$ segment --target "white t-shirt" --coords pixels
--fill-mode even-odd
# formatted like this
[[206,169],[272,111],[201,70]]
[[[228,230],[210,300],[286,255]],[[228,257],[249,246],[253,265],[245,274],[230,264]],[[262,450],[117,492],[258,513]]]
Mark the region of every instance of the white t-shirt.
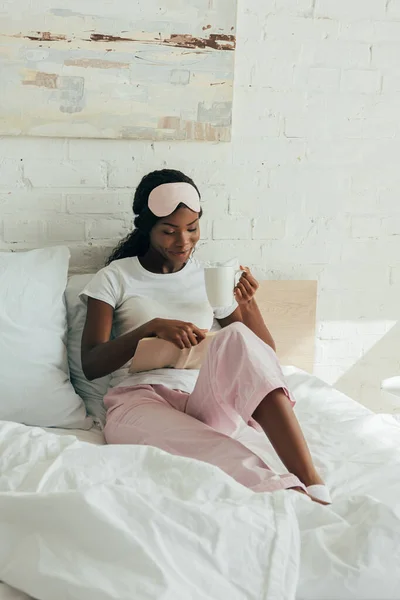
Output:
[[[167,274],[157,274],[147,271],[140,263],[137,257],[116,260],[98,272],[80,294],[82,301],[87,302],[87,296],[106,302],[114,308],[112,339],[116,338],[133,330],[155,318],[174,319],[191,322],[201,329],[218,329],[219,325],[213,318],[222,319],[230,315],[238,307],[235,301],[231,306],[222,308],[211,308],[207,298],[204,276],[204,269],[198,261],[192,259],[178,272]],[[172,389],[177,389],[191,393],[195,385],[198,375],[198,370],[159,369],[135,374],[129,373],[130,361],[112,374],[111,387],[123,386],[124,387],[142,384],[161,384]]]

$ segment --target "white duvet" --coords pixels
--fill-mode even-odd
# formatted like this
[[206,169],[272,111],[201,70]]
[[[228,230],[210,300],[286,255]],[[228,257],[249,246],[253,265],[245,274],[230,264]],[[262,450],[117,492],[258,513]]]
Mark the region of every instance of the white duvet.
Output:
[[[294,491],[255,495],[214,467],[189,459],[174,457],[154,448],[96,446],[76,439],[10,423],[0,423],[0,579],[9,585],[0,586],[0,600],[23,600],[23,592],[40,600],[247,600],[400,600],[400,426],[391,416],[375,415],[311,376],[289,368],[289,384],[298,399],[297,412],[317,464],[330,486],[334,501],[331,507],[319,506]],[[261,450],[260,434],[253,432],[240,440],[282,470],[272,451]]]

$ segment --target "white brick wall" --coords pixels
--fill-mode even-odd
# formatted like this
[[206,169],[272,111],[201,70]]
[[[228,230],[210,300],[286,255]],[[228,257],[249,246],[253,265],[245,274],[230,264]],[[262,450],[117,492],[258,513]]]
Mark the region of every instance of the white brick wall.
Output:
[[0,189],[5,189],[18,187],[22,187],[23,184],[22,179],[22,168],[19,162],[15,160],[4,159],[1,153],[0,168]]
[[250,219],[242,218],[236,218],[227,217],[214,220],[213,227],[213,240],[245,240],[250,238],[251,224]]
[[203,191],[204,224],[198,256],[208,259],[238,258],[263,277],[287,279],[319,278],[318,332],[316,373],[370,406],[380,409],[391,408],[390,399],[379,391],[380,379],[400,372],[400,329],[398,323],[400,300],[400,125],[398,93],[400,89],[400,0],[239,0],[238,38],[233,143],[212,145],[101,140],[25,139],[0,138],[0,250],[16,250],[63,242],[70,246],[74,271],[91,271],[99,267],[119,237],[125,234],[132,221],[130,209],[135,185],[145,172],[167,166],[184,170],[193,176]]
[[27,158],[23,160],[23,170],[25,179],[28,184],[35,188],[74,188],[78,187],[101,188],[105,187],[106,183],[106,165],[98,161],[92,161],[86,160],[69,162]]

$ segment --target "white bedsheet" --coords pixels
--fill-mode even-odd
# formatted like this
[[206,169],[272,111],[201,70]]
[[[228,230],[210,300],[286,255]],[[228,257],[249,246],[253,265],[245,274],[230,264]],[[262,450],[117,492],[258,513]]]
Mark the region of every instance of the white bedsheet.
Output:
[[[215,468],[189,459],[173,457],[153,448],[96,446],[65,436],[7,423],[0,424],[0,579],[41,600],[57,600],[62,597],[86,600],[121,599],[228,600],[400,600],[400,424],[390,416],[376,415],[309,375],[287,368],[289,384],[298,399],[297,412],[316,462],[332,491],[334,505],[322,508],[296,492],[253,494]],[[274,452],[260,448],[260,434],[254,432],[239,439],[282,471]],[[26,600],[5,586],[0,587],[0,600]]]
[[94,426],[90,430],[72,429],[45,428],[43,429],[49,433],[54,433],[58,435],[65,436],[75,436],[79,441],[83,442],[87,442],[96,445],[105,445],[105,439],[102,431],[98,427]]

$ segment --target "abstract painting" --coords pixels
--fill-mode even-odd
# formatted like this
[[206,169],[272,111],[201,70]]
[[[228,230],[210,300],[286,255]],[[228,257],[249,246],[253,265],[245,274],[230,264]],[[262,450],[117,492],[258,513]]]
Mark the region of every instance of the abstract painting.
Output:
[[68,0],[0,0],[0,135],[20,135],[91,138],[119,138],[165,140],[229,141],[231,131],[235,46],[236,42],[236,0]]

